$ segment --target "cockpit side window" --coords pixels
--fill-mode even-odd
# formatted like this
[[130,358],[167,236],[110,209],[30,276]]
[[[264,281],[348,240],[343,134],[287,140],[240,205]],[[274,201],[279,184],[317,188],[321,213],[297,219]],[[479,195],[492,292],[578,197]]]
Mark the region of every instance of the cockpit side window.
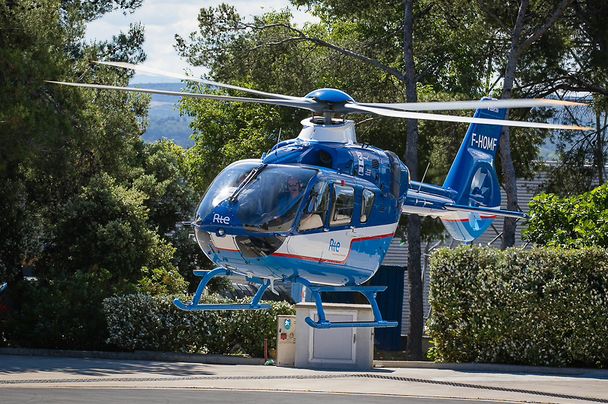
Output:
[[310,194],[309,199],[305,206],[299,226],[298,231],[306,231],[324,228],[329,204],[329,185],[325,182],[322,181],[315,184]]
[[372,210],[375,197],[375,193],[367,189],[363,189],[362,196],[362,203],[361,210],[360,223],[365,223],[367,222]]
[[333,207],[330,224],[332,226],[351,225],[354,207],[354,188],[347,185],[334,184],[334,194]]

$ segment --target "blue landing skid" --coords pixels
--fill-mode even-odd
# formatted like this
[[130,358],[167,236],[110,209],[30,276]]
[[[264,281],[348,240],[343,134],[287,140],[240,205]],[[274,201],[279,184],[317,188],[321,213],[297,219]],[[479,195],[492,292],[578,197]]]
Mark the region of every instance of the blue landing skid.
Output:
[[[320,329],[343,328],[366,327],[382,328],[398,326],[398,322],[385,321],[383,319],[376,300],[376,294],[385,291],[387,287],[383,286],[316,286],[301,278],[299,278],[295,281],[301,283],[309,289],[315,300],[317,310],[318,322],[308,317],[304,321],[311,327]],[[342,322],[332,322],[326,319],[325,313],[322,304],[321,292],[357,292],[363,294],[367,299],[372,307],[374,317],[374,321]]]
[[233,273],[225,268],[217,268],[211,271],[193,271],[194,275],[202,277],[191,304],[186,304],[176,298],[173,302],[176,307],[185,311],[197,311],[220,310],[262,310],[271,308],[270,304],[261,304],[259,303],[265,291],[270,285],[270,280],[251,277],[245,278],[250,282],[259,284],[260,286],[251,303],[249,304],[201,304],[200,300],[203,294],[205,288],[210,280],[217,276],[227,276]]

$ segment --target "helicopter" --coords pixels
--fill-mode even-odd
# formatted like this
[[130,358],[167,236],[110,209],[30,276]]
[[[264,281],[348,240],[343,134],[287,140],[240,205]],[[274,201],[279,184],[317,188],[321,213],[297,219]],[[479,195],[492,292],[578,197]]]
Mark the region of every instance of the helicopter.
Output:
[[[262,296],[278,279],[299,284],[309,290],[317,308],[317,320],[308,317],[304,320],[312,327],[325,329],[345,327],[395,327],[399,323],[383,320],[375,296],[388,287],[363,285],[378,269],[394,236],[402,213],[439,218],[447,231],[456,240],[469,243],[484,233],[496,217],[526,218],[523,212],[501,210],[500,188],[495,168],[495,159],[503,126],[571,130],[590,130],[586,127],[506,120],[507,109],[582,105],[575,102],[552,99],[520,99],[407,103],[360,103],[341,90],[329,88],[317,89],[301,97],[266,92],[127,63],[97,61],[98,64],[201,83],[208,86],[249,93],[261,98],[168,91],[94,84],[53,81],[48,83],[80,87],[199,98],[230,102],[258,103],[303,109],[312,113],[310,118],[302,120],[302,130],[296,138],[279,142],[260,158],[237,161],[226,167],[213,181],[206,191],[197,209],[193,225],[196,239],[203,252],[218,267],[210,271],[194,271],[201,279],[190,304],[174,299],[175,306],[184,311],[269,309],[271,305],[260,303]],[[354,113],[404,118],[469,123],[468,129],[443,185],[435,185],[411,180],[408,168],[395,153],[357,142],[354,121],[345,118]],[[260,286],[250,304],[202,304],[201,298],[209,281],[215,277],[236,275]],[[328,320],[324,312],[322,296],[323,292],[360,293],[369,301],[375,318],[371,321],[337,322]],[[476,110],[473,117],[455,116],[424,112],[458,109]]]

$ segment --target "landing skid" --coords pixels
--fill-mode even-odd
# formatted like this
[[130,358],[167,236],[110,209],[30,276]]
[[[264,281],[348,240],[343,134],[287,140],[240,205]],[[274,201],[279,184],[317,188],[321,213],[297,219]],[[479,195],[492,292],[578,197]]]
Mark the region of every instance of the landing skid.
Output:
[[270,304],[261,304],[259,303],[264,293],[271,283],[269,279],[263,279],[255,277],[246,277],[249,282],[260,284],[259,288],[250,304],[201,304],[200,300],[203,294],[205,288],[210,280],[217,276],[230,276],[233,272],[224,268],[217,268],[210,271],[193,271],[194,275],[202,277],[200,281],[193,299],[192,303],[186,304],[176,298],[173,302],[176,307],[182,310],[187,311],[235,310],[262,310],[271,308]]
[[[315,321],[309,317],[304,320],[309,326],[319,329],[344,328],[365,327],[384,328],[398,326],[398,322],[385,321],[383,319],[376,300],[376,294],[386,290],[387,286],[317,286],[302,278],[298,278],[294,281],[300,283],[310,290],[316,304],[318,321]],[[321,294],[323,292],[357,292],[363,294],[371,305],[374,316],[374,321],[342,322],[332,322],[327,319],[323,308]]]
[[[386,290],[387,286],[323,286],[315,285],[305,279],[297,277],[293,282],[300,283],[310,290],[316,304],[318,321],[315,321],[308,316],[304,321],[313,328],[322,329],[341,328],[370,327],[381,328],[398,326],[398,322],[383,321],[376,299],[376,294]],[[210,271],[192,271],[195,275],[202,278],[191,303],[187,304],[176,298],[173,302],[176,307],[185,311],[208,311],[231,310],[262,310],[271,308],[270,304],[260,304],[261,299],[267,288],[271,286],[271,280],[254,277],[246,277],[247,281],[261,285],[250,304],[206,304],[200,303],[204,290],[211,279],[218,276],[228,276],[234,273],[229,270],[221,267]],[[349,293],[355,292],[360,293],[366,297],[371,306],[374,317],[374,321],[338,322],[327,321],[321,296],[322,292]]]

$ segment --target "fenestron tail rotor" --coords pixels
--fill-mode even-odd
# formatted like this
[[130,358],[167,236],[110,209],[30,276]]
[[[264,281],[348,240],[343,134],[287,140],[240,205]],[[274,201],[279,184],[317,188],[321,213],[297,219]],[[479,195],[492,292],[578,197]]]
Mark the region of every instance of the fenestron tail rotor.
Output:
[[267,98],[257,98],[148,89],[95,84],[76,83],[57,81],[48,81],[49,83],[88,88],[125,91],[215,100],[227,102],[235,102],[256,103],[304,109],[324,117],[324,124],[332,124],[332,116],[352,114],[372,114],[398,118],[467,123],[532,128],[570,130],[593,130],[593,128],[579,126],[470,117],[425,113],[419,111],[433,111],[475,109],[491,109],[571,106],[586,105],[574,102],[551,99],[520,99],[434,102],[408,103],[357,103],[347,94],[339,90],[328,88],[318,89],[302,97],[298,97],[261,91],[176,73],[168,72],[148,67],[122,62],[95,62],[99,64],[182,80],[195,82],[214,87],[245,92]]

